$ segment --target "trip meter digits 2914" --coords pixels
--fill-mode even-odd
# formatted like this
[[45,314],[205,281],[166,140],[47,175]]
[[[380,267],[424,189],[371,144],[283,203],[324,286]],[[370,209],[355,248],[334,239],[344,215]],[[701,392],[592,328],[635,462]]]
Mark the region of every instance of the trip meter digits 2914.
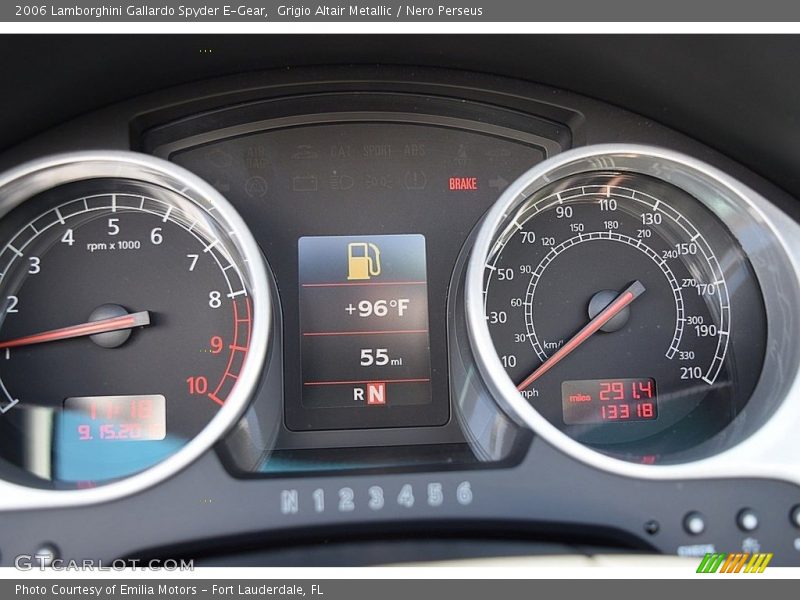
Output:
[[752,270],[734,238],[712,212],[682,190],[662,180],[642,174],[606,170],[571,175],[540,188],[515,207],[497,233],[484,267],[485,317],[496,352],[520,395],[551,423],[577,441],[612,454],[634,460],[661,461],[712,437],[738,414],[754,388],[763,359],[765,343],[764,309]]
[[170,457],[201,434],[233,396],[250,393],[236,388],[249,366],[254,335],[254,301],[263,302],[254,286],[253,269],[261,268],[256,256],[244,257],[238,237],[249,235],[226,219],[231,207],[192,198],[156,183],[126,178],[103,177],[70,182],[44,191],[21,203],[3,219],[0,292],[4,304],[0,332],[0,419],[2,457],[39,480],[59,487],[90,486],[131,475]]

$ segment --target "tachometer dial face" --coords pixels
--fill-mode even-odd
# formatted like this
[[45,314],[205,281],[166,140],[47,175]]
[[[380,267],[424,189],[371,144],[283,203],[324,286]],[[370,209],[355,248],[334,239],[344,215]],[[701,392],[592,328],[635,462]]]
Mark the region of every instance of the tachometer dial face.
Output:
[[732,421],[741,410],[755,387],[764,357],[766,330],[764,307],[752,269],[733,237],[712,213],[685,192],[661,180],[638,174],[608,171],[575,175],[550,184],[532,195],[510,214],[497,236],[485,266],[485,314],[492,341],[504,367],[520,394],[545,418],[569,436],[589,446],[629,459],[658,462],[710,438]]
[[90,486],[136,473],[174,454],[203,430],[227,402],[247,362],[253,334],[253,291],[248,262],[240,253],[230,230],[215,215],[214,207],[204,207],[160,186],[119,179],[99,179],[65,185],[27,200],[4,218],[0,232],[2,236],[0,295],[3,311],[0,325],[0,455],[38,481],[58,487]]

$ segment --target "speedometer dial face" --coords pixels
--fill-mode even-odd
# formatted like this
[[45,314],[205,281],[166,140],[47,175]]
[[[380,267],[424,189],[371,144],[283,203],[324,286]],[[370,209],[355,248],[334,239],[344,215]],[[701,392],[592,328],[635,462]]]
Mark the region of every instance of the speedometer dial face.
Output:
[[0,455],[23,471],[34,485],[61,487],[89,487],[140,472],[174,454],[206,428],[230,398],[248,361],[253,337],[254,291],[251,274],[260,264],[248,264],[233,236],[244,234],[230,229],[216,206],[199,204],[173,191],[143,182],[106,178],[67,184],[27,200],[3,219],[0,291],[3,309],[0,334]]
[[497,236],[485,266],[485,313],[492,341],[504,367],[519,392],[544,418],[577,441],[620,457],[651,462],[668,462],[670,455],[688,449],[720,432],[742,409],[756,384],[764,357],[766,330],[764,307],[752,269],[735,240],[719,220],[693,197],[664,181],[640,174],[611,172],[584,173],[559,180],[533,194],[510,215]]

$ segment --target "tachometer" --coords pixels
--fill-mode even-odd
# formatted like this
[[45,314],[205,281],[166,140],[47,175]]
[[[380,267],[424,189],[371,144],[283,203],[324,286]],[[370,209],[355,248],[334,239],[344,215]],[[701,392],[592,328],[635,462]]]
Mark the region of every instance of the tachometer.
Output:
[[494,352],[520,399],[562,432],[585,445],[627,460],[668,463],[673,457],[709,439],[726,427],[743,409],[758,381],[765,355],[766,317],[760,289],[752,268],[736,238],[707,206],[663,176],[614,167],[615,161],[598,156],[577,173],[550,172],[535,186],[523,181],[501,199],[503,215],[491,233],[484,225],[488,252],[472,257],[471,277],[480,277],[480,304],[469,307],[489,335]]
[[[14,207],[0,223],[0,305],[0,457],[23,473],[16,478],[37,487],[86,488],[134,475],[183,452],[209,446],[245,407],[263,364],[270,320],[270,302],[264,261],[250,234],[230,205],[197,178],[166,162],[132,154],[111,153],[107,156],[73,155],[30,166],[4,186],[6,206]],[[36,189],[46,174],[60,183]]]

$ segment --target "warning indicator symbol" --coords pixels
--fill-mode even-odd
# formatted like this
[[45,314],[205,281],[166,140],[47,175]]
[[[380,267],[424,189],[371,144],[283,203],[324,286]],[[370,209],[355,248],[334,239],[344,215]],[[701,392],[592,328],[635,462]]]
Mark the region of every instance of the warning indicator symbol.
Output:
[[375,244],[366,242],[353,242],[348,245],[348,280],[368,280],[381,274],[380,248]]

